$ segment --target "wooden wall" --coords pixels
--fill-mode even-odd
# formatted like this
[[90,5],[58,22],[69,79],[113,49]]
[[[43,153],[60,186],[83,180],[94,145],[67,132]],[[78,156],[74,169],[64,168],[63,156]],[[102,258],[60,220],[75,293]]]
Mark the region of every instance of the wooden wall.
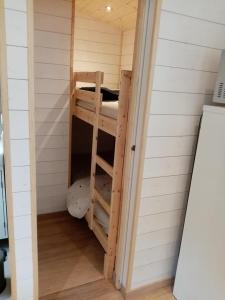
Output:
[[70,66],[71,30],[72,1],[58,0],[34,0],[34,28],[35,26],[34,38],[35,50],[34,48],[35,71],[35,103],[36,109],[35,113],[36,123],[37,166],[37,183],[38,205],[38,213],[45,213],[64,210],[67,207],[65,202],[66,198],[68,174],[68,117]]
[[145,155],[144,171],[142,183],[141,208],[140,208],[132,282],[132,289],[174,276],[177,260],[181,233],[193,163],[196,142],[203,103],[209,103],[212,95],[217,74],[221,50],[225,48],[225,2],[221,0],[213,1],[207,0],[164,0],[162,6],[156,59],[154,70],[153,89],[151,99],[148,134]]
[[103,86],[113,89],[118,89],[119,85],[120,62],[121,58],[121,42],[122,34],[121,30],[105,23],[83,15],[76,11],[75,22],[75,30],[74,53],[74,71],[100,71],[104,72],[104,82]]

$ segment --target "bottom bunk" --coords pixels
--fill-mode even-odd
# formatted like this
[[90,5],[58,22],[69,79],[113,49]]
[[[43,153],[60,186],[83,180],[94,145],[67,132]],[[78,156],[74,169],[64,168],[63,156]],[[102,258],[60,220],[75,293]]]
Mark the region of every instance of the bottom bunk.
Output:
[[[73,217],[80,218],[85,216],[88,223],[90,225],[89,215],[88,213],[91,206],[91,189],[90,185],[91,179],[91,159],[93,127],[87,123],[77,118],[73,118],[73,141],[77,141],[72,146],[72,161],[71,174],[72,184],[69,189],[67,204],[68,210]],[[109,216],[112,187],[112,179],[101,167],[97,166],[95,174],[95,188],[97,195],[105,200],[102,205],[96,204],[94,208],[94,216],[96,228],[93,229],[98,237],[98,232],[102,229],[106,236],[108,235],[109,223]],[[104,159],[108,164],[113,165],[114,156],[115,138],[112,136],[100,130],[99,129],[98,143],[98,147],[97,151],[98,155]],[[102,238],[98,239],[106,251],[106,246],[104,242],[102,242]]]

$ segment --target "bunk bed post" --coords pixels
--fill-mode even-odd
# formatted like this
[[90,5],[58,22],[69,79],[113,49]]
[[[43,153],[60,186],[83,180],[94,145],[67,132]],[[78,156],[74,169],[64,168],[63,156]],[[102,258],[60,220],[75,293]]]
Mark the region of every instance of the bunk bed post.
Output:
[[116,249],[118,230],[119,219],[121,204],[122,185],[123,171],[123,166],[125,151],[126,132],[128,115],[129,105],[130,88],[131,84],[131,78],[132,72],[123,70],[121,73],[121,82],[119,98],[119,104],[117,124],[117,128],[115,148],[114,159],[113,173],[112,180],[112,189],[110,211],[108,239],[107,252],[105,255],[104,270],[104,276],[109,279],[112,278],[114,268],[116,253]]
[[72,182],[72,171],[71,167],[72,161],[72,128],[74,111],[76,98],[75,94],[76,88],[76,82],[75,73],[72,72],[71,75],[70,94],[70,98],[69,117],[69,149],[68,168],[68,186],[69,188]]
[[93,231],[94,205],[95,199],[94,194],[95,182],[96,164],[97,148],[98,132],[99,116],[102,102],[101,85],[103,83],[103,79],[104,73],[97,70],[96,75],[95,97],[95,109],[96,117],[93,125],[93,129],[92,150],[91,171],[90,183],[91,199],[91,203],[90,210],[88,213],[87,219],[88,219],[89,226]]

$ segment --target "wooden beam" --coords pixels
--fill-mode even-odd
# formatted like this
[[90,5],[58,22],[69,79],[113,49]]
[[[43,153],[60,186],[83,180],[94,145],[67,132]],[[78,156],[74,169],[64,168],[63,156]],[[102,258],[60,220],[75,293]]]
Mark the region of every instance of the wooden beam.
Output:
[[109,134],[114,136],[115,138],[116,134],[117,122],[115,119],[101,115],[99,117],[99,130],[100,128],[103,132],[104,131]]
[[89,226],[92,230],[93,229],[94,215],[94,190],[95,186],[96,166],[97,151],[98,131],[98,125],[99,117],[102,101],[101,87],[102,81],[102,73],[100,72],[96,72],[97,75],[96,80],[96,86],[95,90],[96,98],[96,107],[95,116],[93,124],[93,128],[92,149],[91,170],[90,186],[91,198],[91,205],[90,210],[87,212],[90,213],[90,222]]
[[77,106],[75,107],[74,107],[73,111],[73,115],[87,123],[93,125],[95,118],[95,114],[94,112],[83,108],[78,106]]
[[108,175],[112,177],[113,175],[113,167],[107,162],[98,155],[96,155],[96,162]]
[[110,206],[108,202],[103,198],[99,191],[95,188],[94,193],[94,197],[95,199],[102,207],[107,213],[109,216],[110,212]]
[[103,84],[104,74],[105,73],[97,71],[99,72],[75,72],[74,75],[74,80],[78,82],[95,83]]
[[92,229],[102,246],[107,253],[108,248],[108,245],[107,236],[104,232],[102,228],[98,223],[94,217],[93,220]]
[[96,97],[96,93],[91,91],[88,91],[80,89],[76,89],[75,94],[76,99],[78,99],[89,103],[95,106]]

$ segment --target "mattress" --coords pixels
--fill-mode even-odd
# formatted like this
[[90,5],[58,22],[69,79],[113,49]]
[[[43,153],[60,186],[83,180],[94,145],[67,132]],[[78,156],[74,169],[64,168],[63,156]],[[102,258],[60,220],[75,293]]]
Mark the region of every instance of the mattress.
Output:
[[[114,119],[117,119],[118,109],[118,101],[103,101],[102,104],[100,112],[102,116],[103,115]],[[93,105],[88,102],[81,100],[77,100],[77,105],[88,110],[93,111],[94,111],[94,105]]]

